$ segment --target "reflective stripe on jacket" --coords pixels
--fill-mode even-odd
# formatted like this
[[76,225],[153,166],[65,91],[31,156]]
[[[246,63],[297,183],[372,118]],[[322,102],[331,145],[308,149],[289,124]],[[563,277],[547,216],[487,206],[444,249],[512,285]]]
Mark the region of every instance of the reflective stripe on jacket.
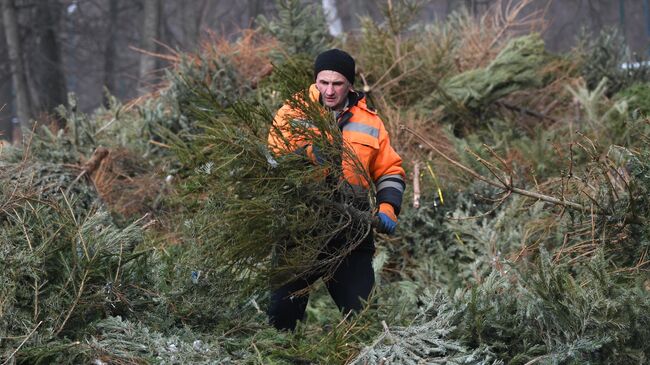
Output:
[[[377,204],[388,203],[393,207],[396,215],[400,212],[402,198],[405,187],[405,172],[402,166],[402,159],[391,146],[389,135],[380,117],[367,106],[365,97],[362,93],[351,92],[349,96],[349,106],[339,114],[337,121],[345,142],[357,156],[358,161],[365,170],[366,174],[372,178],[377,192]],[[306,123],[310,122],[295,118],[299,113],[286,104],[276,113],[274,124],[278,130],[282,131],[283,137],[295,144],[295,149],[306,147],[308,142],[291,136],[290,128],[286,127],[288,123],[299,121]],[[343,175],[350,184],[367,189],[370,185],[363,176],[354,170],[359,169],[348,157],[342,160]],[[273,128],[268,138],[269,146],[276,152],[280,152],[284,144],[279,136],[275,135]],[[309,90],[310,98],[315,101],[320,101],[320,94],[314,83]]]

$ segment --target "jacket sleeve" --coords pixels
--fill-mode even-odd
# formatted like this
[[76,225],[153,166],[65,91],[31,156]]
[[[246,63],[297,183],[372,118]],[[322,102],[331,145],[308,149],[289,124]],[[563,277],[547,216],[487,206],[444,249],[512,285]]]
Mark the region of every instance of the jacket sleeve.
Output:
[[[306,133],[300,133],[306,128],[312,128],[311,123],[305,120],[297,113],[285,104],[282,108],[279,109],[274,118],[273,124],[269,132],[267,142],[270,149],[274,154],[278,155],[290,153],[304,154],[313,161],[317,162],[319,158],[316,154]],[[292,123],[301,127],[292,126]]]
[[393,210],[396,217],[400,213],[403,195],[405,188],[405,172],[402,166],[402,159],[392,147],[390,143],[390,138],[382,122],[379,131],[379,149],[370,169],[377,191],[376,199],[381,211]]
[[288,107],[285,105],[279,109],[274,118],[273,123],[269,131],[268,138],[268,144],[273,153],[280,154],[286,153],[292,150],[291,146],[294,142],[291,134],[289,122],[289,115],[290,111]]

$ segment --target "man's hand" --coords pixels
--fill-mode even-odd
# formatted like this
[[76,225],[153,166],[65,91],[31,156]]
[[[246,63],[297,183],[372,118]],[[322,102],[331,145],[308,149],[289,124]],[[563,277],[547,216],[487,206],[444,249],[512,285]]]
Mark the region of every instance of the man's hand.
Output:
[[384,233],[390,235],[394,234],[397,224],[397,218],[391,205],[387,203],[381,203],[377,216],[379,220],[379,223],[376,230],[380,233]]

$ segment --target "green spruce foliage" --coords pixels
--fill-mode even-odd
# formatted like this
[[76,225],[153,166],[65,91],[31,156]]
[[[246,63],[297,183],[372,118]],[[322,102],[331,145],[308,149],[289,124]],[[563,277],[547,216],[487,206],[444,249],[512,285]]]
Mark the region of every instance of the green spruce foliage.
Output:
[[544,49],[544,42],[538,34],[532,34],[511,40],[505,47],[487,67],[480,69],[475,69],[453,76],[442,83],[439,89],[434,92],[434,98],[444,105],[449,113],[454,114],[456,118],[461,119],[474,115],[480,120],[484,118],[483,114],[488,107],[493,106],[495,102],[517,91],[542,87],[544,82],[543,67],[549,60]]
[[322,51],[326,50],[329,44],[332,40],[329,34],[325,16],[322,9],[319,4],[307,3],[301,0],[276,0],[277,17],[270,19],[261,14],[257,20],[262,31],[272,36],[281,42],[283,46],[283,51],[276,56],[283,60],[290,55],[305,55],[312,58]]
[[524,273],[510,270],[494,271],[479,285],[467,290],[459,290],[451,299],[438,295],[421,298],[425,304],[423,317],[415,324],[408,327],[388,328],[371,346],[365,349],[355,363],[378,364],[387,361],[409,364],[426,363],[478,364],[525,364],[535,360],[550,364],[567,363],[640,364],[647,361],[648,344],[641,339],[647,339],[648,308],[650,301],[648,295],[639,295],[636,288],[626,288],[627,278],[609,274],[602,255],[596,257],[587,265],[589,272],[579,280],[566,265],[555,265],[543,250],[539,262]]
[[[137,276],[139,260],[143,253],[134,249],[143,239],[142,227],[145,221],[140,219],[124,227],[117,227],[86,180],[75,179],[79,172],[61,165],[30,159],[14,163],[2,163],[3,173],[0,191],[0,240],[2,244],[0,263],[4,269],[0,275],[0,331],[2,335],[3,355],[9,356],[5,350],[19,345],[23,340],[30,346],[47,346],[48,342],[63,335],[74,339],[83,333],[88,324],[108,314],[126,313],[133,310],[133,304],[125,300],[133,278]],[[39,361],[48,362],[57,354],[53,351],[39,354]],[[19,359],[31,356],[19,354]]]
[[631,51],[624,37],[616,27],[602,30],[598,35],[592,37],[589,33],[583,33],[579,41],[581,50],[579,54],[583,59],[581,72],[589,88],[593,89],[600,83],[603,78],[610,80],[609,96],[637,82],[649,81],[650,73],[648,66],[643,64],[644,58]]

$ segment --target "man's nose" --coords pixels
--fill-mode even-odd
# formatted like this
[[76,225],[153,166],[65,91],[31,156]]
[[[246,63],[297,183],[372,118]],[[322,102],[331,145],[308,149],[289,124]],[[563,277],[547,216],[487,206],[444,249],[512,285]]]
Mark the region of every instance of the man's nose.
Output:
[[327,95],[331,95],[334,94],[334,86],[332,85],[328,85],[326,89],[326,93]]

